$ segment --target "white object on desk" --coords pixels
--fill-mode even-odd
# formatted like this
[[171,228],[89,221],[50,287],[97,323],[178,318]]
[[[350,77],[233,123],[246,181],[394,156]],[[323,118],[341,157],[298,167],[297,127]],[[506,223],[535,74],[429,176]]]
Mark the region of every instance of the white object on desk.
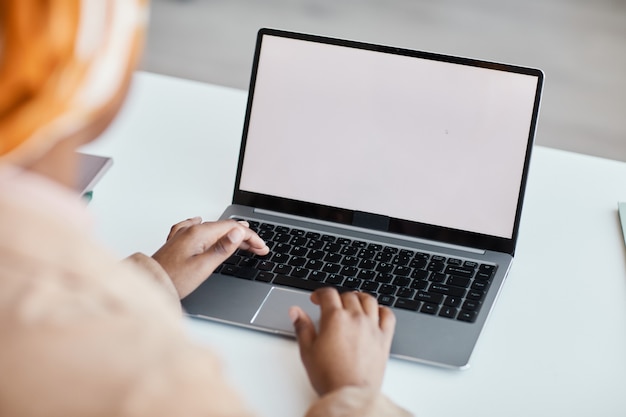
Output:
[[[452,371],[390,359],[383,389],[395,402],[422,417],[437,416],[626,416],[626,280],[626,254],[614,202],[626,199],[626,163],[538,147],[533,154],[515,261],[501,295],[477,345],[468,371]],[[113,156],[116,163],[96,187],[97,197],[90,206],[97,217],[99,237],[122,256],[141,250],[151,255],[164,241],[170,226],[180,220],[200,214],[206,219],[216,218],[230,201],[246,100],[246,92],[146,73],[138,73],[121,116],[99,141],[84,148],[92,153]],[[228,378],[260,417],[301,416],[314,396],[299,360],[298,348],[292,340],[220,324],[188,320],[194,338],[212,347],[223,359]]]

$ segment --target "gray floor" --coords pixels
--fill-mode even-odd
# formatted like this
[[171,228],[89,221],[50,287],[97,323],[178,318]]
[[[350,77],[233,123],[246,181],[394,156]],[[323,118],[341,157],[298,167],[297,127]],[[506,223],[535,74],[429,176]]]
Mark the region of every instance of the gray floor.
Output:
[[153,0],[147,46],[141,67],[145,70],[245,89],[248,84],[256,31],[261,27],[272,27],[410,48],[539,67],[547,74],[537,139],[538,144],[626,161],[626,0],[315,0]]

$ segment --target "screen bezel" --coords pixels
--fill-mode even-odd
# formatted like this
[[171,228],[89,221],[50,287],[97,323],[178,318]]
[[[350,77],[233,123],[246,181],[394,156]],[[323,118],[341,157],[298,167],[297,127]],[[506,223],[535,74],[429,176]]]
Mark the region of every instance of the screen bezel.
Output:
[[538,116],[543,79],[543,72],[537,69],[433,53],[326,37],[264,28],[258,32],[251,76],[233,198],[232,203],[318,220],[353,226],[370,226],[370,224],[362,224],[363,213],[347,209],[320,205],[307,202],[282,198],[241,190],[240,185],[250,119],[253,106],[257,72],[261,54],[261,48],[264,36],[275,36],[313,42],[432,60],[529,75],[537,78],[537,83],[523,169],[520,181],[518,201],[511,238],[505,238],[409,221],[378,215],[371,224],[384,226],[375,228],[390,233],[464,246],[507,253],[513,255],[515,250],[532,149]]

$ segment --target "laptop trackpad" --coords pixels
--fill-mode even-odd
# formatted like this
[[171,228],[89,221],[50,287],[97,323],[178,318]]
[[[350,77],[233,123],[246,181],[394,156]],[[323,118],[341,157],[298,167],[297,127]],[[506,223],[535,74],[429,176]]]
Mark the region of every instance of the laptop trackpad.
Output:
[[272,287],[265,299],[255,314],[251,321],[252,324],[266,328],[273,329],[280,333],[285,334],[294,335],[293,325],[288,315],[288,311],[291,306],[298,306],[309,315],[317,327],[320,313],[319,308],[310,301],[310,293],[276,287]]

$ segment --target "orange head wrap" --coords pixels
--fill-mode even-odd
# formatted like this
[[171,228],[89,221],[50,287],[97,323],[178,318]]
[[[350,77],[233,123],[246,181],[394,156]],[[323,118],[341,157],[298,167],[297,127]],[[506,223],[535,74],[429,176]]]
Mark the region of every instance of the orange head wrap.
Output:
[[0,161],[24,164],[36,159],[61,140],[76,134],[95,136],[109,123],[122,101],[139,52],[147,14],[146,0],[0,0]]

